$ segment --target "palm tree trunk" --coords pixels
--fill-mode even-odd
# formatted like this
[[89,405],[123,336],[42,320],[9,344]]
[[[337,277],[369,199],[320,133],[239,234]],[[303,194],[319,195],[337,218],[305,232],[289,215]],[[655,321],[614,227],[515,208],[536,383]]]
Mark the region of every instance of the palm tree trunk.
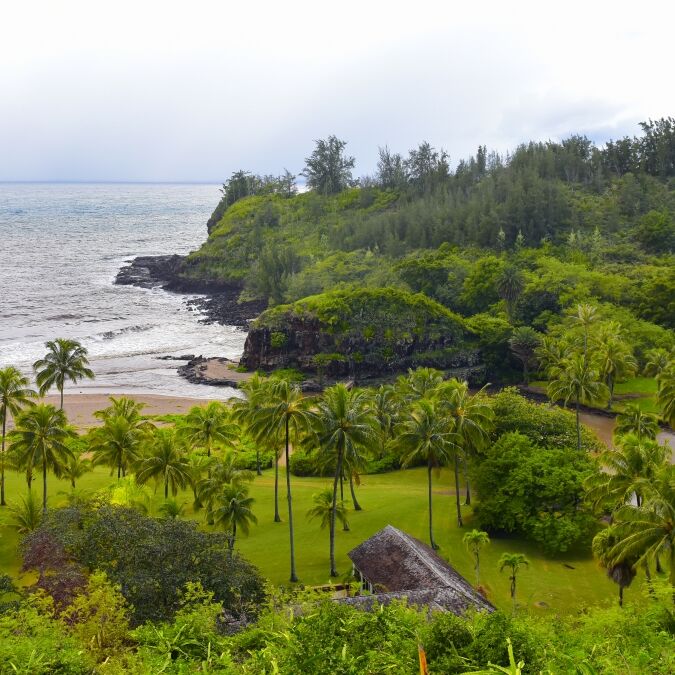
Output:
[[256,449],[256,471],[258,476],[262,475],[261,465],[260,458],[260,453],[259,449]]
[[623,605],[623,597],[624,589],[623,585],[620,584],[619,587],[619,606],[622,607]]
[[2,424],[2,454],[0,460],[1,467],[0,468],[0,506],[6,506],[5,493],[5,453],[6,431],[6,412],[4,413]]
[[577,450],[581,452],[581,440],[580,417],[580,403],[578,395],[576,401],[576,421],[577,443]]
[[342,472],[340,472],[340,498],[343,503],[344,501],[344,492],[343,479],[344,477]]
[[60,410],[63,410],[64,400],[64,389],[63,385],[59,388],[60,394]]
[[517,606],[516,597],[516,577],[515,571],[511,577],[511,595],[513,606],[513,613],[515,614]]
[[338,576],[335,560],[335,525],[336,517],[337,497],[338,483],[342,469],[342,451],[340,449],[336,464],[336,469],[334,477],[333,492],[329,534],[330,542],[330,576],[334,577]]
[[165,477],[164,493],[164,497],[165,501],[168,500],[168,495],[169,483],[168,476]]
[[350,472],[349,478],[350,488],[353,505],[355,511],[359,511],[363,509],[362,508],[357,500],[354,488],[353,480],[353,476]]
[[281,522],[279,511],[279,503],[278,499],[279,485],[279,469],[278,462],[279,458],[277,450],[275,448],[275,475],[274,498],[274,507],[275,511],[274,518],[274,522]]
[[236,536],[236,522],[233,521],[232,534],[229,545],[229,552],[230,558],[232,557]]
[[467,506],[471,505],[471,498],[470,483],[468,473],[468,469],[467,464],[466,457],[463,457],[462,466],[463,464],[463,475],[464,473],[466,495],[464,505]]
[[433,531],[433,517],[432,494],[432,464],[430,459],[428,462],[428,500],[429,522],[429,534],[430,542],[432,549],[437,550],[438,547],[434,540]]
[[47,466],[46,459],[47,458],[43,457],[43,513],[46,513],[47,509]]
[[122,466],[122,461],[121,456],[118,461],[118,463],[117,480],[119,481],[121,476]]
[[455,490],[456,498],[456,503],[457,517],[458,527],[463,528],[463,521],[461,512],[460,497],[459,471],[458,464],[458,457],[455,453],[454,464]]
[[290,564],[291,568],[290,575],[290,581],[293,583],[298,581],[295,566],[294,533],[293,522],[290,474],[289,447],[289,420],[286,416],[285,427],[285,449],[287,494],[289,523],[290,545]]
[[613,378],[610,376],[608,379],[608,383],[609,397],[607,406],[607,410],[611,410],[612,409],[613,397],[614,385]]

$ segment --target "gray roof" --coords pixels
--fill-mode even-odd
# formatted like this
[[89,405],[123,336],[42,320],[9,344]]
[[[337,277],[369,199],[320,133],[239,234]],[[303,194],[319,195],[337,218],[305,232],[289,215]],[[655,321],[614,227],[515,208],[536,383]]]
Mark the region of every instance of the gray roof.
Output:
[[407,598],[410,603],[462,613],[469,607],[493,612],[494,607],[463,578],[454,568],[427,545],[392,526],[388,525],[348,553],[355,567],[364,578],[372,584],[375,595],[344,599],[351,604],[369,606],[375,600],[383,604],[397,598]]

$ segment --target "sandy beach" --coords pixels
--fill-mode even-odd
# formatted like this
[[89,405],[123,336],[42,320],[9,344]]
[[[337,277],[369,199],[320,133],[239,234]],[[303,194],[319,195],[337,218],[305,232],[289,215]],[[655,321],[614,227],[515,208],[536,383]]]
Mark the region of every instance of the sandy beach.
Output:
[[[109,394],[70,394],[66,393],[64,397],[64,409],[70,422],[80,430],[85,430],[101,423],[94,416],[94,412],[106,408],[109,404]],[[149,394],[113,394],[118,398],[123,395],[145,404],[144,414],[153,414],[185,413],[192,407],[196,405],[205,405],[209,402],[207,399],[187,398]],[[59,395],[49,395],[45,397],[45,401],[59,407]]]

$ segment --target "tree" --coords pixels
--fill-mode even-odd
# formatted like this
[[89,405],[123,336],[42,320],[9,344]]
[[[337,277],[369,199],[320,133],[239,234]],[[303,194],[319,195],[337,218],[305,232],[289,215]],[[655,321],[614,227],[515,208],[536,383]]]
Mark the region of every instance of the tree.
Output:
[[422,367],[414,370],[410,369],[407,375],[398,377],[395,384],[395,390],[396,394],[401,401],[409,403],[415,402],[423,398],[432,396],[435,391],[443,381],[443,373],[433,368],[426,368]]
[[521,271],[516,267],[512,265],[505,266],[496,281],[496,286],[498,294],[505,302],[508,316],[511,321],[513,320],[516,304],[525,287],[525,280]]
[[377,181],[380,186],[385,189],[400,189],[406,185],[408,178],[407,173],[402,156],[398,153],[392,153],[387,146],[378,148]]
[[588,304],[579,304],[576,308],[576,313],[572,315],[572,321],[581,327],[583,332],[583,349],[584,363],[588,365],[589,355],[589,347],[590,329],[593,324],[599,320],[596,306]]
[[75,490],[76,486],[76,481],[93,469],[91,461],[73,453],[62,467],[60,471],[61,477],[70,481],[72,490]]
[[48,404],[37,404],[19,414],[16,419],[16,429],[10,433],[12,451],[16,453],[18,465],[24,468],[29,472],[34,467],[41,467],[43,475],[43,512],[47,511],[47,474],[50,469],[58,476],[72,455],[72,453],[65,441],[76,436],[75,432],[68,427],[65,413]]
[[84,378],[94,379],[94,372],[88,368],[89,362],[87,358],[88,352],[80,343],[74,340],[60,338],[46,343],[47,353],[44,358],[37,360],[33,365],[36,375],[36,379],[40,395],[44,396],[50,388],[56,387],[60,395],[60,409],[63,410],[63,393],[66,380],[76,383]]
[[226,486],[223,492],[217,499],[217,505],[213,511],[215,523],[222,526],[228,534],[229,538],[228,545],[230,556],[233,552],[238,529],[245,535],[249,534],[251,523],[258,523],[251,507],[256,500],[248,495],[248,487],[238,482],[234,482]]
[[316,147],[310,156],[305,159],[305,168],[300,174],[307,178],[308,187],[323,195],[329,195],[336,194],[353,185],[352,172],[356,160],[352,157],[346,156],[344,152],[347,142],[339,139],[332,134],[328,139],[315,141]]
[[397,426],[396,433],[396,441],[401,451],[402,463],[404,467],[421,460],[427,464],[429,529],[430,546],[434,549],[438,549],[433,534],[432,473],[434,469],[448,464],[456,449],[455,438],[451,432],[450,424],[446,416],[441,413],[434,402],[426,399],[421,399],[414,404],[409,417]]
[[15,417],[23,407],[29,405],[35,396],[35,392],[28,387],[29,381],[14,366],[8,366],[0,370],[0,419],[2,427],[2,438],[0,460],[0,506],[5,506],[5,453],[7,426],[9,416]]
[[663,348],[655,348],[647,351],[645,355],[646,357],[646,362],[643,371],[645,375],[653,377],[658,377],[668,366],[672,358],[672,353]]
[[104,424],[92,432],[91,448],[94,465],[102,465],[109,466],[111,470],[117,469],[117,481],[126,473],[127,468],[133,465],[141,458],[142,446],[145,440],[149,437],[151,424],[131,414],[130,418],[120,415],[105,416]]
[[29,533],[38,528],[42,520],[43,513],[38,500],[32,490],[29,490],[25,496],[21,498],[21,503],[11,504],[9,508],[12,515],[12,519],[9,526],[16,529],[19,534],[24,535]]
[[521,362],[523,366],[523,378],[525,385],[529,384],[529,369],[537,364],[536,353],[541,341],[539,335],[533,328],[526,326],[515,328],[509,340],[509,345],[512,352]]
[[515,614],[517,605],[516,600],[516,586],[518,573],[522,567],[529,566],[529,560],[523,554],[517,553],[504,553],[499,560],[499,568],[502,573],[505,569],[509,569],[510,590],[510,594],[513,604],[513,610]]
[[662,411],[663,418],[670,426],[675,428],[675,361],[671,361],[666,369],[661,372],[657,378],[658,388],[657,401]]
[[577,436],[577,449],[581,451],[581,438],[580,405],[597,401],[607,396],[607,387],[600,381],[598,371],[589,363],[583,354],[573,354],[568,358],[563,360],[558,367],[552,371],[553,378],[548,385],[548,396],[552,401],[563,400],[564,404],[568,405],[570,401],[574,401],[575,405]]
[[607,409],[610,410],[612,406],[614,389],[616,382],[635,373],[638,367],[631,348],[620,338],[620,326],[613,322],[603,326],[602,332],[595,341],[594,350],[598,365],[600,376],[608,389],[609,395]]
[[656,473],[652,480],[641,479],[635,487],[645,496],[640,505],[628,504],[615,511],[616,534],[619,541],[608,551],[608,559],[613,563],[637,557],[636,565],[647,564],[656,559],[661,551],[669,551],[670,559],[670,584],[675,586],[675,466],[666,463]]
[[289,526],[290,548],[290,579],[292,583],[297,581],[295,558],[292,500],[289,457],[291,441],[298,442],[302,433],[309,427],[311,416],[307,409],[308,402],[297,386],[284,379],[271,383],[269,391],[269,396],[264,398],[249,424],[254,438],[284,439],[285,447],[285,464]]
[[[439,408],[442,413],[447,416],[452,426],[454,451],[453,458],[455,481],[455,493],[458,526],[463,527],[460,503],[459,470],[460,452],[466,465],[467,457],[474,455],[483,449],[488,442],[494,414],[485,398],[482,390],[475,395],[470,395],[468,383],[452,379],[440,386],[438,392]],[[470,504],[470,489],[467,475],[466,478],[466,503]]]
[[236,466],[236,456],[234,452],[229,452],[211,464],[210,469],[207,476],[199,481],[196,488],[196,500],[200,506],[205,506],[207,510],[207,521],[212,524],[214,516],[214,508],[217,500],[228,487],[239,486],[243,488],[243,484],[254,479],[253,473],[246,469],[241,469]]
[[189,464],[175,430],[164,428],[155,431],[148,441],[146,453],[139,461],[136,476],[137,482],[142,486],[152,479],[164,483],[164,499],[168,501],[169,489],[174,498],[180,489],[184,489],[190,482]]
[[337,504],[338,482],[343,474],[346,461],[352,469],[359,463],[360,453],[373,447],[376,441],[375,428],[376,422],[369,409],[367,395],[363,392],[348,389],[345,385],[339,384],[327,389],[318,404],[313,420],[317,441],[323,455],[335,462],[335,467],[333,483],[332,506],[333,511],[330,523],[330,576],[338,576],[335,561],[335,526],[337,515]]
[[129,397],[124,396],[117,398],[110,396],[109,398],[110,404],[107,408],[94,412],[94,416],[98,419],[104,422],[109,419],[115,417],[121,417],[129,421],[149,430],[155,427],[148,421],[143,419],[142,412],[145,407],[145,403],[137,401]]
[[474,567],[476,578],[476,586],[480,586],[480,550],[486,545],[490,543],[489,533],[475,529],[474,529],[465,533],[462,540],[465,545],[474,557]]
[[[342,499],[333,505],[333,489],[327,488],[313,496],[313,506],[308,510],[307,515],[310,520],[318,517],[320,527],[323,531],[327,526],[334,533],[335,528],[333,523],[334,519],[348,527],[347,510]],[[334,571],[334,562],[333,540],[331,540],[330,547],[331,571],[331,576],[335,576]]]
[[379,443],[378,451],[379,457],[384,456],[387,444],[392,438],[394,429],[400,410],[400,405],[397,399],[395,389],[390,385],[381,385],[374,393],[369,404],[371,411],[377,422],[377,432]]
[[625,560],[617,561],[613,561],[609,553],[619,541],[614,527],[608,526],[596,534],[592,542],[592,551],[594,556],[602,567],[606,569],[608,577],[619,586],[619,606],[623,607],[623,601],[624,589],[630,586],[636,574],[635,565],[635,556],[632,561]]
[[215,443],[230,447],[240,436],[240,428],[230,420],[230,412],[219,402],[213,401],[204,406],[194,406],[188,413],[180,430],[189,444],[192,448],[201,447],[206,449],[209,458]]
[[659,430],[658,418],[657,415],[643,411],[637,404],[627,404],[622,411],[617,415],[615,425],[614,434],[617,438],[629,434],[635,434],[639,441],[644,440],[655,440]]

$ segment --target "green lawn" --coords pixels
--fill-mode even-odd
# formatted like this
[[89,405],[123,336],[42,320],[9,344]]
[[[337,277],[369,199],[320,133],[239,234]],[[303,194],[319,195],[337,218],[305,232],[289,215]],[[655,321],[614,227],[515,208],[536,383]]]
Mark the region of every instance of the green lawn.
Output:
[[[575,611],[582,606],[614,600],[616,588],[585,552],[550,558],[546,557],[532,545],[519,539],[493,541],[482,554],[482,581],[494,603],[506,609],[510,606],[507,575],[498,573],[497,562],[503,552],[523,552],[530,558],[531,566],[523,571],[518,580],[520,601],[534,611]],[[339,573],[348,573],[352,567],[346,555],[349,550],[387,524],[391,524],[427,542],[426,475],[424,468],[363,477],[357,493],[364,510],[349,513],[351,532],[338,531],[336,545]],[[273,473],[268,471],[251,485],[259,525],[253,526],[250,536],[238,541],[237,547],[274,585],[287,583],[289,571],[288,555],[289,547],[285,493],[282,482],[280,508],[284,522],[273,523]],[[316,585],[329,583],[328,534],[306,516],[314,493],[330,483],[326,478],[293,478],[297,571],[302,583]],[[441,546],[440,553],[473,583],[473,563],[460,540],[465,530],[458,529],[455,522],[454,498],[450,491],[450,472],[444,471],[435,479],[434,514],[436,539]],[[19,572],[18,536],[7,524],[10,514],[3,508],[0,512],[0,570],[15,575]],[[101,489],[114,483],[107,470],[99,468],[82,479],[78,488]],[[26,490],[23,476],[8,472],[7,492],[10,503]],[[50,503],[57,505],[64,500],[59,492],[68,490],[68,484],[49,476]],[[178,501],[185,503],[186,517],[192,517],[192,493],[179,494]],[[626,593],[627,601],[639,596],[639,581]],[[152,511],[156,514],[162,499],[160,490],[153,496]],[[471,508],[463,507],[467,529],[471,527]]]

